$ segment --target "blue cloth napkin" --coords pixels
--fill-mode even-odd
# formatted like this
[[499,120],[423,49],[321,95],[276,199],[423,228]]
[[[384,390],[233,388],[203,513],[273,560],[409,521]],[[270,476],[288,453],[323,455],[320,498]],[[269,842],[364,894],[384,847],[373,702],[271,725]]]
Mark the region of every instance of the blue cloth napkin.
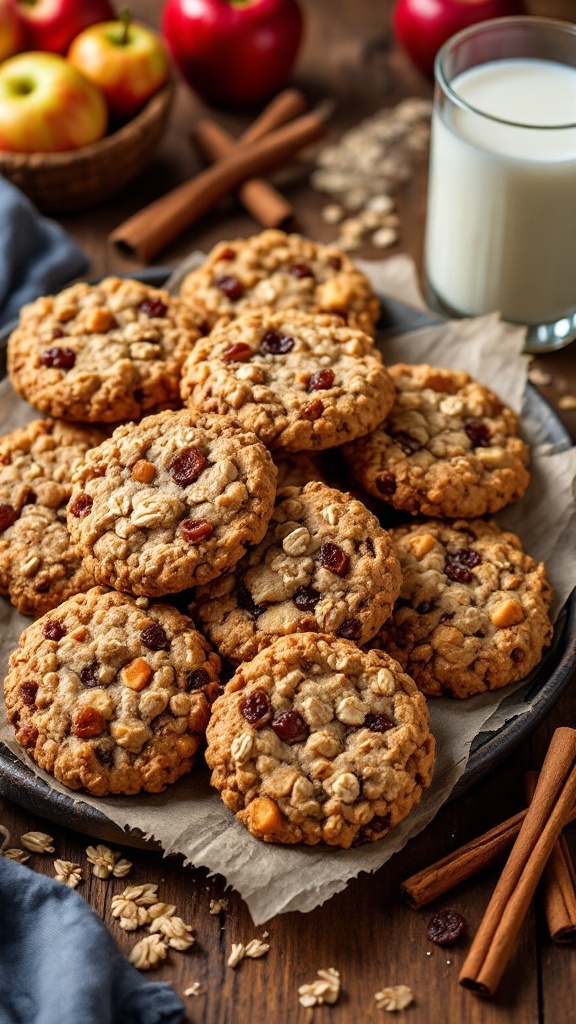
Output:
[[67,282],[84,273],[89,265],[86,256],[57,223],[42,216],[22,192],[8,181],[0,176],[0,327],[17,317],[22,305],[35,299],[41,295],[60,290]]
[[80,895],[63,884],[0,856],[0,1024],[181,1024],[185,1007],[168,984],[149,982],[123,957],[105,926]]

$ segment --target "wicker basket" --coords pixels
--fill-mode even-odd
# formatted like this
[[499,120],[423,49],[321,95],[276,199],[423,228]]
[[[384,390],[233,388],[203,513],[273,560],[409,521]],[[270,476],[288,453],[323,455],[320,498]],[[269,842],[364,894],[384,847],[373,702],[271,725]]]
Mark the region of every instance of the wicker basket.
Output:
[[56,153],[22,153],[0,152],[0,173],[21,189],[44,213],[62,213],[84,209],[102,202],[118,191],[137,175],[151,159],[166,127],[174,92],[174,81],[170,80],[149,101],[137,116],[114,133],[96,142],[76,150]]

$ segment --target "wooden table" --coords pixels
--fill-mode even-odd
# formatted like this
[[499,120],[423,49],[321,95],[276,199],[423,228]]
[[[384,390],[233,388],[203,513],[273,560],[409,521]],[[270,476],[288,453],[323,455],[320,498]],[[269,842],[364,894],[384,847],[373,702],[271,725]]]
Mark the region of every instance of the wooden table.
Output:
[[[224,880],[182,867],[179,860],[127,849],[123,852],[134,864],[130,882],[158,882],[162,899],[177,904],[180,915],[196,929],[197,943],[187,955],[172,951],[168,961],[148,977],[169,981],[180,994],[195,980],[201,982],[201,995],[187,998],[188,1020],[197,1024],[288,1024],[314,1019],[319,1024],[356,1024],[387,1019],[375,1006],[373,994],[385,985],[400,983],[411,986],[416,1003],[398,1018],[416,1024],[502,1024],[567,1024],[576,1020],[576,951],[551,944],[538,904],[530,910],[496,999],[484,1002],[457,986],[457,975],[468,945],[465,941],[447,951],[428,942],[425,934],[430,911],[411,912],[399,899],[399,881],[523,807],[523,771],[540,765],[553,728],[561,724],[576,725],[576,693],[568,691],[543,726],[491,775],[464,796],[444,807],[430,826],[378,873],[352,881],[344,892],[310,914],[286,914],[268,922],[270,953],[261,961],[247,961],[234,971],[225,966],[232,942],[246,942],[264,930],[254,928],[242,900],[230,892],[228,911],[211,917],[208,902],[223,895]],[[313,99],[333,95],[339,103],[330,128],[335,137],[348,125],[376,109],[410,95],[431,95],[431,88],[393,45],[389,0],[306,0],[308,33],[296,80]],[[98,211],[63,219],[64,224],[90,254],[94,276],[110,271],[138,271],[139,264],[107,248],[106,235],[119,221],[191,174],[199,165],[187,133],[202,106],[181,86],[170,130],[157,158],[130,188]],[[203,220],[162,255],[162,263],[173,264],[194,247],[207,248],[220,238],[253,233],[256,225],[234,205],[229,204]],[[82,863],[88,877],[85,849],[89,839],[49,824],[0,798],[0,820],[12,831],[12,845],[30,828],[53,834],[59,857]],[[425,201],[425,160],[398,198],[403,232],[393,252],[408,252],[420,263]],[[297,209],[301,231],[319,239],[335,237],[320,219],[323,200],[307,186],[307,166],[302,162],[282,180]],[[454,907],[466,916],[469,935],[475,931],[499,873],[496,868],[460,887],[437,905]],[[297,987],[315,976],[316,969],[333,966],[341,972],[342,992],[338,1005],[307,1011],[298,1005]],[[105,920],[124,952],[133,946],[136,936],[121,931],[110,916],[110,897],[124,888],[124,880],[102,881],[90,875],[79,890]],[[576,393],[575,348],[538,359],[538,365],[552,374],[552,384],[543,391],[554,404],[562,393]],[[569,18],[575,13],[571,0],[533,0],[531,12]],[[134,13],[157,25],[159,4],[153,0],[133,0]],[[33,855],[29,864],[36,870],[52,874],[52,858]],[[223,114],[221,119],[237,133],[247,119]],[[560,413],[576,437],[576,412]],[[381,254],[367,247],[358,254],[373,257]],[[573,830],[567,834],[576,854]]]

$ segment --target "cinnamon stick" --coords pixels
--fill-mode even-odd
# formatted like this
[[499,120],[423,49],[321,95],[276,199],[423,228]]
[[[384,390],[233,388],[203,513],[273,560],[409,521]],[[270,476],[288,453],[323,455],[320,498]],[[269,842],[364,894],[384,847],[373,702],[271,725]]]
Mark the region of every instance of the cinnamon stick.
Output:
[[460,984],[482,995],[493,995],[499,983],[529,905],[553,847],[569,817],[576,795],[576,729],[560,728],[555,731],[541,771],[536,791],[517,838],[485,913],[459,976]]
[[[568,943],[576,940],[576,877],[572,860],[565,838],[561,835],[554,846],[543,875],[543,899],[545,914],[550,935],[553,941],[559,943]],[[538,779],[538,772],[526,772],[525,777],[525,785],[528,802],[533,799]]]
[[[420,909],[451,890],[457,885],[480,872],[496,861],[511,848],[519,832],[527,812],[526,808],[490,830],[413,875],[401,883],[401,890],[411,908]],[[576,820],[576,807],[574,807],[568,820],[570,822]]]
[[300,149],[322,137],[325,131],[323,111],[319,108],[272,132],[263,138],[237,148],[231,155],[170,192],[124,222],[110,234],[109,241],[133,252],[144,261],[151,259],[192,223],[215,202],[244,180],[277,167],[296,154]]
[[[208,118],[200,119],[194,127],[193,137],[206,159],[213,163],[230,155],[237,147],[257,140],[303,113],[307,105],[305,95],[297,89],[287,89],[274,98],[259,116],[237,140],[216,122]],[[275,188],[262,178],[252,178],[241,184],[238,193],[241,202],[260,224],[269,228],[279,228],[294,220],[294,210],[286,198]]]

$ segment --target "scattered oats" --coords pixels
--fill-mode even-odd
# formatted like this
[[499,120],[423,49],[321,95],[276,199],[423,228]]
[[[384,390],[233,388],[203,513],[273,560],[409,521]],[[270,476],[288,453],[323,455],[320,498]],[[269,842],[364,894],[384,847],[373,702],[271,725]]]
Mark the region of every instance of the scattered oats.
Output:
[[195,996],[200,995],[200,982],[196,981],[191,984],[187,989],[185,989],[183,993],[184,997]]
[[226,898],[221,898],[219,899],[214,899],[210,900],[209,909],[209,913],[212,915],[216,915],[227,910],[229,906],[229,900]]
[[338,224],[345,216],[345,209],[339,204],[333,204],[328,204],[322,208],[322,218],[325,223],[331,225]]
[[558,407],[564,410],[576,410],[576,395],[567,394],[562,396],[558,399]]
[[16,861],[20,863],[26,863],[30,858],[30,854],[18,848],[11,848],[3,850],[2,855],[5,859]]
[[[157,892],[158,884],[145,883],[140,885],[127,887],[120,896],[127,900],[132,901],[140,906],[148,906],[156,904],[158,900]],[[119,898],[114,896],[113,901]]]
[[10,840],[10,833],[6,827],[0,824],[0,833],[4,838],[0,847],[0,855],[8,844]]
[[432,954],[432,952],[431,951],[427,951],[426,954],[426,956],[430,957]]
[[317,970],[318,979],[311,983],[301,985],[298,990],[299,994],[299,1001],[302,1006],[309,1007],[320,1005],[324,1003],[333,1004],[337,1001],[340,991],[340,975],[338,971],[332,968]]
[[135,599],[135,604],[140,608],[146,609],[149,605],[149,598],[141,596]]
[[176,906],[162,902],[156,902],[153,904],[148,906],[148,914],[151,921],[159,917],[170,917],[174,915],[176,910]]
[[54,862],[55,876],[56,880],[62,882],[70,888],[76,888],[83,879],[81,866],[73,862],[57,859]]
[[362,240],[351,236],[341,236],[336,239],[336,244],[339,249],[343,251],[352,251],[360,247]]
[[378,1008],[391,1012],[401,1011],[407,1007],[412,1003],[414,998],[411,990],[408,986],[402,985],[396,985],[383,988],[380,992],[375,993],[374,997]]
[[187,925],[180,917],[174,916],[161,916],[154,919],[149,929],[151,934],[158,932],[168,941],[168,945],[180,951],[185,951],[196,942],[192,932],[192,927]]
[[375,195],[366,203],[366,210],[376,214],[379,216],[385,216],[391,214],[393,211],[395,206],[393,198],[388,195]]
[[55,849],[53,845],[53,837],[45,833],[41,832],[32,831],[21,835],[21,844],[28,850],[34,853],[54,853]]
[[86,849],[87,860],[93,865],[92,871],[95,876],[101,879],[108,879],[113,872],[116,863],[120,857],[120,853],[112,850],[104,845],[100,844],[96,847],[90,846]]
[[263,956],[268,952],[270,948],[269,944],[258,939],[253,939],[245,946],[245,956],[251,958],[259,958]]
[[130,962],[139,970],[148,970],[155,967],[166,958],[168,952],[168,948],[159,934],[151,934],[142,938],[133,948],[130,953],[129,958]]
[[447,965],[450,965],[451,963],[450,959],[449,961],[448,959],[446,962]]
[[383,249],[387,248],[395,244],[398,240],[398,232],[393,226],[386,226],[377,230],[372,236],[372,243],[375,247]]
[[117,919],[120,927],[124,930],[129,931],[133,931],[151,922],[147,908],[140,906],[134,901],[126,898],[122,895],[113,897],[111,904],[111,912],[113,917]]
[[383,218],[383,226],[388,227],[399,228],[401,223],[398,215],[394,213],[387,215]]
[[126,859],[119,859],[112,869],[113,876],[117,878],[123,878],[127,876],[130,872],[133,866],[132,862],[131,862]]
[[341,237],[349,237],[352,239],[361,239],[364,232],[364,226],[360,218],[350,218],[343,221],[339,226]]
[[262,935],[262,938],[265,939],[269,937],[269,933],[268,931],[264,931]]
[[244,945],[240,943],[232,943],[231,950],[227,963],[229,967],[234,968],[244,959],[246,951]]
[[536,386],[546,386],[552,384],[552,375],[538,367],[529,368],[528,377],[531,383]]

